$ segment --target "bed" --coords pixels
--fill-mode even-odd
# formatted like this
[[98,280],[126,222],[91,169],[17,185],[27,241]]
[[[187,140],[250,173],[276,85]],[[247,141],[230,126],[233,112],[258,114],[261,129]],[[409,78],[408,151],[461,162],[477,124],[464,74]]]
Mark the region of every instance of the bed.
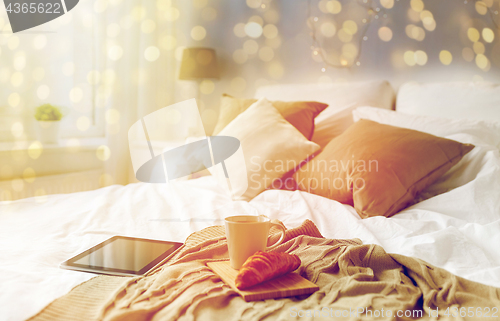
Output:
[[[61,262],[114,235],[121,235],[184,242],[191,233],[215,225],[222,225],[224,217],[238,213],[264,213],[272,219],[278,219],[288,228],[297,227],[307,219],[313,221],[324,237],[334,239],[360,239],[363,243],[381,245],[386,252],[418,258],[468,280],[500,288],[500,246],[500,129],[498,122],[500,103],[499,87],[492,85],[455,84],[421,85],[411,83],[400,87],[395,111],[390,111],[395,97],[391,88],[386,81],[352,85],[355,90],[347,94],[344,87],[334,87],[337,95],[345,94],[336,101],[335,94],[315,99],[335,107],[316,120],[317,129],[323,130],[335,122],[368,119],[391,125],[404,127],[474,145],[474,149],[433,184],[420,193],[420,199],[391,217],[376,216],[362,219],[353,207],[312,193],[297,190],[267,189],[248,201],[231,201],[213,175],[167,185],[139,183],[122,186],[112,186],[93,191],[62,195],[51,195],[42,203],[33,198],[0,204],[0,303],[1,320],[22,320],[32,317],[53,301],[67,293],[76,286],[94,277],[93,274],[63,270],[58,267]],[[321,86],[302,87],[302,96],[294,86],[266,87],[256,94],[271,99],[309,99],[329,89]],[[435,108],[429,104],[432,97],[441,110],[453,110],[456,99],[461,101],[460,114],[454,119],[437,118],[432,113]],[[469,91],[457,98],[457,89],[464,85]],[[379,108],[362,107],[369,105]]]

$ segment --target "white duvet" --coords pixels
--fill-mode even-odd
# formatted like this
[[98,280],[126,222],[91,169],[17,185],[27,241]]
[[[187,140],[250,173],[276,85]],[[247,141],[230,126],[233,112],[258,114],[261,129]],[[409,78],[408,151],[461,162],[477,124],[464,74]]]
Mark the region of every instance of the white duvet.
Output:
[[37,203],[35,198],[0,204],[0,320],[23,320],[35,314],[52,301],[68,292],[75,286],[93,277],[93,274],[58,269],[61,262],[114,235],[123,235],[165,240],[182,241],[192,232],[216,224],[223,224],[222,219],[228,215],[263,212],[275,219],[280,219],[288,227],[296,227],[306,218],[315,222],[324,236],[330,238],[359,238],[365,243],[378,243],[388,252],[417,257],[465,278],[500,288],[500,158],[498,150],[472,134],[456,133],[447,137],[474,144],[478,146],[437,182],[422,194],[429,198],[406,209],[391,218],[377,217],[361,220],[352,207],[308,193],[273,190],[265,191],[249,203],[239,202],[231,203],[210,176],[167,186],[141,183],[124,186],[113,186],[89,192],[49,196],[44,203]]

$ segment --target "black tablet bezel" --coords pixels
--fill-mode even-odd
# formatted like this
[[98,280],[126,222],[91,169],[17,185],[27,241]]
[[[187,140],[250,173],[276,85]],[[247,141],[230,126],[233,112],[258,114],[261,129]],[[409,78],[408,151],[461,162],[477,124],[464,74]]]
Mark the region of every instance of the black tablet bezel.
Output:
[[[143,275],[161,262],[171,254],[183,245],[183,243],[166,241],[120,236],[114,236],[87,250],[69,259],[61,264],[61,267],[66,267],[85,272],[91,272],[105,274],[111,274],[115,273],[119,275],[121,274],[125,274],[137,276]],[[174,245],[140,270],[138,271],[110,268],[99,266],[93,266],[78,264],[74,262],[109,244],[118,239],[123,239],[145,241],[153,243],[169,244]]]

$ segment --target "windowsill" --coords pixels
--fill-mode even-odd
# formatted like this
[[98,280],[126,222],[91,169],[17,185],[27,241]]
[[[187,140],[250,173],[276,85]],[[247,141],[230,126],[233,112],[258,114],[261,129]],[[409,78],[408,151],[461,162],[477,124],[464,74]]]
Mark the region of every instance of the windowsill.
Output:
[[[43,150],[48,151],[52,150],[61,152],[68,151],[74,152],[77,151],[94,151],[100,146],[106,143],[106,137],[90,137],[88,138],[80,138],[64,139],[60,139],[58,144],[53,143],[49,144],[42,143]],[[12,151],[17,150],[28,150],[29,148],[36,140],[29,141],[22,141],[4,142],[0,142],[0,152]]]
[[[98,148],[106,143],[106,137],[96,137],[92,138],[70,139],[60,139],[59,144],[42,144],[42,148],[37,151],[37,145],[31,145],[36,141],[0,142],[0,157],[2,160],[2,166],[6,166],[7,170],[0,174],[0,181],[13,180],[11,179],[23,177],[25,169],[30,168],[36,173],[36,177],[55,175],[102,169],[104,164],[99,156],[101,153]],[[74,144],[78,141],[78,145]]]

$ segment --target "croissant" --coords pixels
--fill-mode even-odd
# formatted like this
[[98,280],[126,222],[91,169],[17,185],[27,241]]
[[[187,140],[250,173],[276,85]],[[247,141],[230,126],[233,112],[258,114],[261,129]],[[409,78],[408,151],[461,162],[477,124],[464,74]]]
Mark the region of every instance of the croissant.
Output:
[[273,278],[292,272],[300,266],[301,262],[297,255],[292,255],[287,253],[267,252],[258,251],[253,255],[248,258],[240,269],[238,274],[235,280],[235,284],[238,289],[245,289]]

